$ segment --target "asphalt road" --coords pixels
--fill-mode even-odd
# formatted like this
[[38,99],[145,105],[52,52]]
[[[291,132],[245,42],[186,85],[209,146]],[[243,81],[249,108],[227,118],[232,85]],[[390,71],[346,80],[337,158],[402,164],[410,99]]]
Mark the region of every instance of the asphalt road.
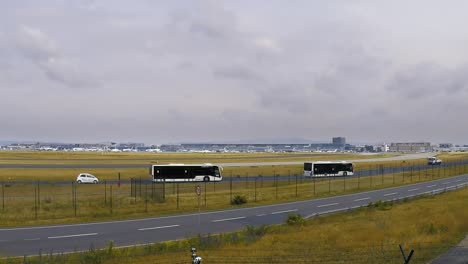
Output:
[[[140,164],[125,164],[121,163],[113,164],[61,164],[57,163],[41,164],[30,164],[26,163],[16,164],[13,163],[9,164],[0,164],[0,168],[17,169],[72,169],[83,168],[81,169],[100,168],[130,169],[133,168],[148,168],[152,161],[148,161]],[[407,154],[399,156],[383,158],[371,158],[352,160],[348,161],[355,162],[370,162],[404,160],[408,160],[425,158],[434,156],[434,153],[417,153],[415,154]],[[278,162],[255,162],[233,163],[215,163],[218,165],[225,167],[258,166],[287,165],[299,165],[304,163],[304,161],[280,161]]]
[[468,186],[468,174],[454,177],[398,187],[327,198],[280,204],[248,208],[210,212],[130,220],[80,224],[32,227],[10,228],[0,229],[0,255],[9,256],[15,256],[32,255],[42,253],[57,253],[87,250],[92,245],[96,248],[106,247],[111,239],[116,247],[186,238],[194,235],[201,234],[229,232],[241,229],[246,225],[278,224],[283,223],[289,213],[298,213],[306,217],[310,217],[330,213],[351,210],[379,200],[390,200],[408,198],[425,194],[434,194]]

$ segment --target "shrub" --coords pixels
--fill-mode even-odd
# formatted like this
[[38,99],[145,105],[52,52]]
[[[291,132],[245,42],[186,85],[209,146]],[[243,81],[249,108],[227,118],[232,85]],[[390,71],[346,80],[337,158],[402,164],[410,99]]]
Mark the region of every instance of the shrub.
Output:
[[231,204],[234,205],[239,205],[247,203],[247,198],[243,195],[237,195],[231,200]]
[[289,214],[287,218],[286,223],[289,225],[298,225],[302,226],[305,222],[305,219],[299,214]]

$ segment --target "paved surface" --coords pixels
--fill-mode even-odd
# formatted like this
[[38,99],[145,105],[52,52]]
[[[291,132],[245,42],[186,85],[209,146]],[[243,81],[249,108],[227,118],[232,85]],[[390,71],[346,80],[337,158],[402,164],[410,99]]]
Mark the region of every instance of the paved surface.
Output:
[[433,264],[468,264],[468,235],[467,235],[464,240],[463,240],[455,247],[451,249],[431,262]]
[[[25,163],[19,164],[0,164],[0,168],[28,168],[45,169],[84,168],[116,168],[120,169],[127,168],[147,168],[152,162],[148,161],[141,164],[123,164],[119,163],[115,164],[52,164],[29,164]],[[370,158],[354,160],[348,160],[354,162],[368,162],[387,161],[404,160],[419,159],[424,158],[431,157],[435,155],[434,153],[418,153],[414,154],[407,154],[399,156],[383,158]],[[289,161],[269,162],[253,162],[231,163],[215,163],[218,165],[225,167],[255,166],[287,165],[297,165],[302,164],[306,161],[312,161],[310,160],[305,160],[303,161],[295,161],[287,162]]]
[[0,255],[11,256],[19,256],[53,252],[57,253],[88,249],[92,245],[97,248],[106,247],[111,239],[115,246],[124,246],[186,238],[199,234],[203,234],[228,232],[242,229],[246,225],[279,224],[284,222],[289,213],[298,213],[306,217],[313,217],[318,215],[355,209],[379,200],[383,201],[407,198],[425,194],[433,194],[468,186],[468,175],[459,176],[404,186],[340,196],[296,202],[264,206],[202,213],[129,220],[67,225],[12,228],[0,229]]

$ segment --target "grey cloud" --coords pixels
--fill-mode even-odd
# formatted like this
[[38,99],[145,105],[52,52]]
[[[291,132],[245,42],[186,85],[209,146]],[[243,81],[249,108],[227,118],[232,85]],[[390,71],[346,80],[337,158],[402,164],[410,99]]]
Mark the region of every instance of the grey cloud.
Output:
[[420,99],[425,97],[436,96],[445,93],[455,94],[467,88],[468,82],[468,67],[465,66],[453,69],[448,69],[433,63],[422,63],[402,70],[396,73],[386,88],[389,91],[406,97],[410,99]]
[[261,105],[269,109],[276,109],[277,112],[280,108],[282,112],[287,112],[295,114],[304,113],[310,111],[311,107],[316,103],[314,99],[315,99],[311,93],[312,90],[311,87],[305,87],[297,83],[289,83],[291,84],[276,85],[273,87],[268,87],[265,89],[258,90],[257,93]]
[[58,82],[68,87],[75,88],[83,87],[98,84],[91,76],[80,69],[74,62],[62,55],[57,46],[56,42],[39,29],[26,26],[22,26],[19,31],[17,39],[17,46],[25,57],[35,64],[45,75],[48,78],[53,81]]
[[[453,130],[459,132],[452,138],[461,139],[468,131],[466,124],[461,122],[468,111],[467,67],[468,59],[466,49],[468,39],[465,28],[456,26],[466,20],[461,8],[441,3],[423,2],[430,14],[414,17],[415,4],[410,9],[405,1],[399,0],[383,7],[370,1],[354,1],[351,5],[339,1],[299,1],[292,6],[279,0],[267,3],[251,1],[168,1],[71,0],[67,1],[5,1],[0,6],[0,59],[0,88],[1,97],[12,98],[10,105],[21,115],[23,137],[53,135],[47,129],[26,133],[39,116],[57,132],[52,136],[72,139],[89,138],[126,138],[137,135],[146,140],[157,138],[164,142],[175,139],[182,141],[205,139],[282,137],[325,138],[342,131],[349,139],[388,138],[401,139],[423,137],[442,138]],[[19,129],[10,121],[9,126],[1,131],[0,137],[15,137]],[[70,99],[86,101],[89,107],[82,110],[67,103]],[[60,89],[64,87],[89,87],[95,84],[98,76],[100,89]],[[51,106],[42,103],[50,98],[58,103]],[[25,91],[35,94],[28,99],[22,98]],[[11,111],[7,105],[1,104],[0,111]],[[396,20],[404,6],[406,15]],[[31,25],[13,33],[22,24]],[[31,115],[31,108],[38,112],[36,118]],[[433,14],[440,14],[442,19],[433,19]],[[436,121],[441,128],[431,128]],[[4,116],[2,122],[14,119]],[[439,12],[442,8],[450,17]],[[120,130],[122,123],[129,124]]]
[[18,46],[24,54],[26,56],[35,62],[39,62],[46,61],[51,58],[59,56],[56,44],[54,41],[44,34],[41,30],[34,28],[26,26],[22,26],[19,31],[17,42]]
[[213,70],[213,74],[215,78],[219,78],[223,79],[224,78],[228,79],[241,80],[253,81],[255,80],[259,81],[263,79],[263,78],[256,73],[251,69],[247,67],[243,66],[236,65],[232,65],[230,66],[226,66],[218,67]]

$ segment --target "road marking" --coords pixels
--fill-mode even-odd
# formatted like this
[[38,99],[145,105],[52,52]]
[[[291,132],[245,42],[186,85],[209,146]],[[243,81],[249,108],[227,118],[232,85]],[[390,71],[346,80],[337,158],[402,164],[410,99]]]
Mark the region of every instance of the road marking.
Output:
[[416,188],[412,189],[407,190],[409,191],[415,191],[421,189],[419,188]]
[[150,230],[157,229],[161,229],[168,228],[177,227],[180,225],[171,225],[167,226],[163,226],[155,227],[143,228],[137,230],[139,231]]
[[446,183],[441,183],[444,185],[450,184],[452,182],[444,182]]
[[397,194],[397,192],[392,193],[384,194],[384,196],[388,196]]
[[33,241],[40,240],[40,238],[32,238],[28,239],[24,239],[24,241]]
[[332,204],[328,204],[316,206],[320,208],[321,207],[325,207],[330,206],[337,205],[340,203],[330,203]]
[[436,186],[438,185],[430,185],[432,186],[427,186],[427,188],[431,188]]
[[463,180],[461,179],[457,180],[455,180],[455,182],[459,182]]
[[216,220],[212,220],[212,222],[217,222],[228,221],[242,219],[247,218],[245,217],[237,217],[233,218],[229,218]]
[[93,236],[99,234],[97,233],[89,233],[85,234],[81,234],[71,235],[60,236],[56,236],[48,237],[48,239],[52,239],[65,238],[76,237],[89,236]]
[[260,215],[255,215],[258,217],[265,216],[267,214],[258,214]]
[[298,211],[298,209],[290,209],[292,210],[287,210],[283,211],[273,212],[271,213],[272,215],[277,214],[286,213],[291,212]]
[[367,200],[371,198],[369,197],[365,198],[362,198],[354,200],[355,202],[360,201]]

